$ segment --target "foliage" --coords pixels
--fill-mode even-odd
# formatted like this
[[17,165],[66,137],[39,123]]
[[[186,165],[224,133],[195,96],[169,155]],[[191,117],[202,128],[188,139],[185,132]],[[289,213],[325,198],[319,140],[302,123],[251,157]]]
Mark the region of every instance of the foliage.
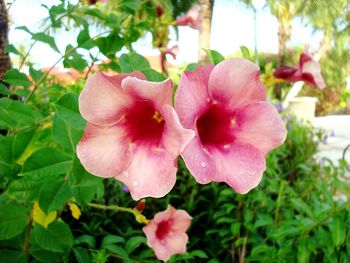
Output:
[[[99,6],[74,6],[64,2],[48,9],[50,28],[61,28],[69,22],[80,29],[76,45],[68,45],[60,59],[65,67],[74,68],[82,73],[74,83],[63,86],[46,72],[29,65],[29,77],[19,69],[13,69],[7,72],[1,85],[0,112],[0,262],[157,262],[152,251],[147,245],[140,225],[131,214],[107,210],[101,210],[91,206],[91,202],[107,205],[118,205],[131,208],[137,205],[123,189],[122,185],[115,180],[102,180],[85,171],[76,155],[76,145],[84,131],[85,123],[78,110],[78,95],[96,60],[93,55],[91,60],[82,55],[84,51],[96,48],[111,60],[100,68],[125,72],[140,70],[152,81],[162,80],[166,77],[151,68],[145,58],[133,52],[115,56],[124,47],[128,47],[142,35],[141,26],[132,28],[124,23],[133,14],[136,1],[120,1],[121,15],[102,12]],[[326,261],[345,262],[350,260],[350,220],[349,207],[350,189],[344,178],[344,166],[337,167],[330,162],[320,163],[313,159],[317,146],[316,138],[320,137],[311,128],[286,117],[289,133],[286,143],[268,156],[267,170],[260,186],[246,195],[239,195],[223,184],[198,185],[188,172],[182,160],[179,160],[178,181],[173,191],[163,199],[147,199],[144,214],[148,219],[171,203],[174,207],[184,209],[194,217],[189,233],[190,241],[187,254],[173,256],[169,262],[180,262],[184,261],[227,262],[243,259],[264,262],[268,260],[284,262],[287,257],[290,261],[313,262]],[[60,53],[49,31],[35,33],[23,27],[35,41],[44,42]],[[106,32],[92,36],[88,16],[97,19],[108,28]],[[27,55],[10,45],[7,50],[21,58],[24,65]],[[223,59],[217,51],[207,51],[214,64]],[[241,50],[249,57],[246,49]]]

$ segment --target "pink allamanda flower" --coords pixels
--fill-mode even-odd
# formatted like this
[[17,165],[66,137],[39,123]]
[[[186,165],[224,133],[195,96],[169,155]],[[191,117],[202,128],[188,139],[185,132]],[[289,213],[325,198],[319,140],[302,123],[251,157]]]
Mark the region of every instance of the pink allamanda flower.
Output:
[[194,136],[192,131],[183,128],[172,105],[173,86],[171,81],[155,82],[146,81],[144,75],[138,71],[130,74],[120,74],[112,76],[108,76],[102,73],[97,73],[88,79],[84,88],[79,97],[79,109],[81,114],[87,121],[85,132],[77,146],[77,155],[85,169],[94,175],[105,178],[113,177],[125,184],[129,190],[133,199],[137,200],[146,197],[161,197],[167,194],[175,184],[177,168],[177,158],[188,142]]
[[303,81],[313,86],[323,89],[325,85],[321,72],[321,68],[319,62],[315,61],[307,52],[303,52],[300,57],[298,65],[295,67],[283,66],[277,69],[274,73],[274,78],[282,79],[286,81],[291,82]]
[[196,29],[200,30],[201,26],[201,22],[202,18],[201,17],[200,6],[196,4],[195,4],[183,15],[180,17],[176,19],[176,25],[179,26],[188,26],[194,29]]
[[175,108],[182,124],[186,128],[195,131],[195,136],[186,147],[182,154],[187,167],[198,183],[205,184],[212,182],[225,182],[236,191],[240,193],[246,193],[260,183],[265,166],[265,156],[271,150],[281,145],[285,140],[287,131],[274,106],[266,102],[266,89],[259,77],[259,67],[250,61],[243,59],[228,59],[215,66],[211,65],[198,67],[194,72],[185,72],[181,77],[175,98]]
[[147,238],[147,244],[152,248],[155,253],[156,257],[160,260],[167,261],[172,255],[177,254],[182,254],[186,252],[186,245],[188,241],[188,236],[185,232],[191,224],[192,218],[186,211],[182,210],[177,210],[170,205],[168,205],[168,208],[164,211],[157,213],[154,217],[143,229],[144,232]]

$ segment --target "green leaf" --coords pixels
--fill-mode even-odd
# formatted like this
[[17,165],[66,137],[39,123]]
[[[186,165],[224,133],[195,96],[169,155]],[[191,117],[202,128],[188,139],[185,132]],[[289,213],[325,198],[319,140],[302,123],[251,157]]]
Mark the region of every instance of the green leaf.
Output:
[[251,58],[250,53],[248,48],[244,46],[240,46],[240,48],[243,58],[250,60],[249,59]]
[[17,69],[11,69],[7,71],[6,72],[3,76],[3,81],[10,84],[14,86],[22,86],[26,88],[27,88],[33,84],[30,82],[25,74],[21,72]]
[[37,41],[42,42],[47,44],[53,49],[57,52],[60,53],[60,52],[57,47],[55,40],[53,37],[46,34],[42,32],[40,32],[38,33],[32,34],[32,39]]
[[5,263],[26,263],[27,261],[27,256],[23,251],[19,251],[6,249],[0,249],[0,262]]
[[165,80],[166,78],[163,74],[156,71],[152,69],[145,69],[147,70],[142,70],[142,73],[146,76],[147,80],[156,82],[160,82]]
[[21,30],[26,32],[30,34],[32,34],[32,32],[25,26],[18,26],[20,27],[16,27],[16,30]]
[[35,262],[40,261],[38,262],[48,263],[46,262],[55,263],[60,263],[65,262],[64,259],[64,255],[66,254],[51,252],[42,248],[36,244],[32,244],[36,242],[32,239],[31,240],[30,253],[32,257],[38,261],[32,261]]
[[33,231],[33,236],[37,244],[42,248],[49,251],[54,252],[61,253],[67,250],[73,246],[74,239],[71,231],[69,227],[66,223],[62,222],[55,221],[49,225],[47,229],[46,229],[39,224],[35,224]]
[[122,38],[117,34],[113,32],[111,34],[105,37],[101,37],[95,40],[95,42],[102,54],[103,54],[109,58],[114,58],[117,52],[120,51],[124,44],[124,42]]
[[69,93],[64,95],[54,104],[54,105],[56,109],[58,116],[62,119],[66,121],[69,125],[78,129],[84,129],[86,124],[86,122],[82,117],[79,111],[78,102],[78,94],[74,93]]
[[33,126],[36,120],[33,112],[30,106],[24,104],[18,101],[16,101],[6,98],[0,98],[0,129],[5,129],[14,130],[20,128]]
[[29,217],[26,209],[23,207],[19,205],[15,204],[5,204],[7,205],[2,205],[0,211],[0,240],[7,239],[9,239],[21,233],[25,228],[29,221]]
[[10,53],[12,53],[17,55],[24,56],[11,44],[7,44],[7,46],[5,48],[5,52]]
[[125,245],[125,249],[128,254],[130,254],[137,248],[141,245],[144,244],[148,243],[147,242],[146,238],[142,236],[135,236],[137,237],[132,237],[128,239]]
[[32,78],[36,83],[43,77],[44,73],[42,71],[34,69],[32,66],[30,66],[29,71],[29,73]]
[[78,263],[82,263],[91,262],[91,259],[89,254],[85,249],[81,248],[73,248],[73,252],[76,259]]
[[41,181],[50,179],[56,176],[61,175],[67,173],[71,169],[72,165],[72,161],[70,156],[54,148],[49,147],[47,148],[43,148],[33,153],[24,163],[22,171],[21,176],[31,176],[33,179]]
[[78,47],[83,48],[88,50],[94,47],[94,42],[90,36],[88,29],[84,29],[78,34],[77,39]]
[[345,230],[345,225],[340,216],[338,216],[333,218],[333,223],[332,221],[331,228],[333,241],[335,246],[338,247],[344,243],[346,235]]
[[33,201],[38,198],[39,192],[39,190],[42,185],[42,183],[38,182],[33,182],[28,178],[24,177],[16,180],[11,181],[11,182],[6,191],[7,196],[10,198],[26,203]]
[[111,244],[107,246],[106,245],[105,249],[110,252],[120,256],[127,259],[128,258],[128,254],[122,247],[115,245]]
[[81,72],[85,71],[84,70],[88,65],[87,61],[84,59],[82,55],[76,52],[71,45],[68,45],[66,48],[66,54],[63,61],[63,64],[65,68],[73,68]]
[[191,251],[190,254],[195,257],[202,258],[208,258],[207,254],[203,251],[201,250],[193,250],[195,251]]
[[47,182],[43,184],[40,190],[39,199],[39,205],[40,207],[46,214],[52,211],[58,210],[62,209],[65,203],[72,197],[72,193],[69,185],[68,182],[62,179],[58,179],[60,180],[55,180]]
[[85,244],[89,246],[87,247],[94,248],[96,246],[96,242],[94,238],[92,236],[88,235],[82,235],[74,239],[75,242],[75,245]]
[[297,250],[298,254],[298,263],[306,263],[310,262],[309,258],[310,252],[308,251],[310,251],[307,246],[307,243],[305,239],[303,239],[298,242],[298,246]]
[[305,213],[308,217],[312,218],[313,216],[312,210],[309,207],[306,203],[299,199],[295,198],[291,198],[290,201],[293,205],[294,208],[298,211],[302,213]]
[[185,70],[185,72],[192,72],[200,65],[197,63],[191,63],[189,64],[188,64]]
[[125,241],[126,240],[122,237],[114,235],[107,235],[102,241],[101,248],[104,248],[109,245],[119,243],[124,243]]
[[136,53],[130,53],[128,54],[124,54],[119,58],[119,62],[122,72],[130,73],[131,72],[137,70],[142,71],[151,69],[148,61],[142,56]]
[[7,87],[2,83],[0,83],[0,94],[5,95],[6,95],[6,96],[11,94],[11,93],[8,87]]
[[208,49],[204,49],[206,53],[209,58],[211,63],[215,65],[219,63],[225,59],[218,51]]
[[90,202],[97,196],[103,196],[104,190],[103,179],[92,175],[85,170],[76,156],[73,160],[73,168],[68,178],[74,197],[76,201],[79,205],[84,205]]
[[52,136],[54,140],[58,143],[66,150],[70,153],[74,153],[76,149],[76,146],[83,134],[83,130],[82,129],[78,129],[72,126],[66,121],[59,117],[56,113],[53,119]]

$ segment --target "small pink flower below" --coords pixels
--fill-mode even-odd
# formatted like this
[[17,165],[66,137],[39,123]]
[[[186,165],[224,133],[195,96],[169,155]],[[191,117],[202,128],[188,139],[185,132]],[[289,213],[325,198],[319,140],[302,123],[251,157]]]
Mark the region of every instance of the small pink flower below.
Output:
[[168,208],[164,211],[157,213],[153,219],[143,228],[143,230],[147,238],[147,242],[150,247],[154,250],[156,257],[160,260],[167,261],[172,255],[177,254],[182,254],[186,252],[186,245],[188,241],[188,235],[185,233],[189,226],[192,220],[192,218],[186,211],[182,210],[177,210],[170,205],[168,205]]

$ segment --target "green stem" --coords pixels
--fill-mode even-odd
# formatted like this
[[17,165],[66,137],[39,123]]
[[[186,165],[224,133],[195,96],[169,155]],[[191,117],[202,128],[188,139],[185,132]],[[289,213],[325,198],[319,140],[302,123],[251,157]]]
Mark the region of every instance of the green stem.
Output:
[[32,228],[33,220],[32,216],[30,216],[30,219],[28,224],[27,227],[25,239],[23,247],[23,251],[24,253],[28,253],[29,245],[30,237],[30,233]]
[[[59,62],[71,53],[75,51],[77,49],[81,47],[81,46],[86,43],[82,43],[82,44],[75,47],[69,50],[56,61],[53,65],[39,80],[34,86],[32,90],[26,99],[25,98],[24,104],[28,102],[36,90],[39,86],[47,77],[51,71]],[[93,38],[91,39],[94,39],[98,37],[107,33],[111,32],[112,31],[106,31],[97,35]]]
[[276,207],[275,214],[275,223],[277,223],[279,215],[279,211],[281,200],[283,193],[285,182],[286,181],[281,181],[281,182],[278,195]]
[[108,206],[99,204],[89,203],[88,206],[96,208],[105,210],[120,211],[131,213],[135,215],[136,213],[134,209],[122,207],[115,205],[110,205]]

